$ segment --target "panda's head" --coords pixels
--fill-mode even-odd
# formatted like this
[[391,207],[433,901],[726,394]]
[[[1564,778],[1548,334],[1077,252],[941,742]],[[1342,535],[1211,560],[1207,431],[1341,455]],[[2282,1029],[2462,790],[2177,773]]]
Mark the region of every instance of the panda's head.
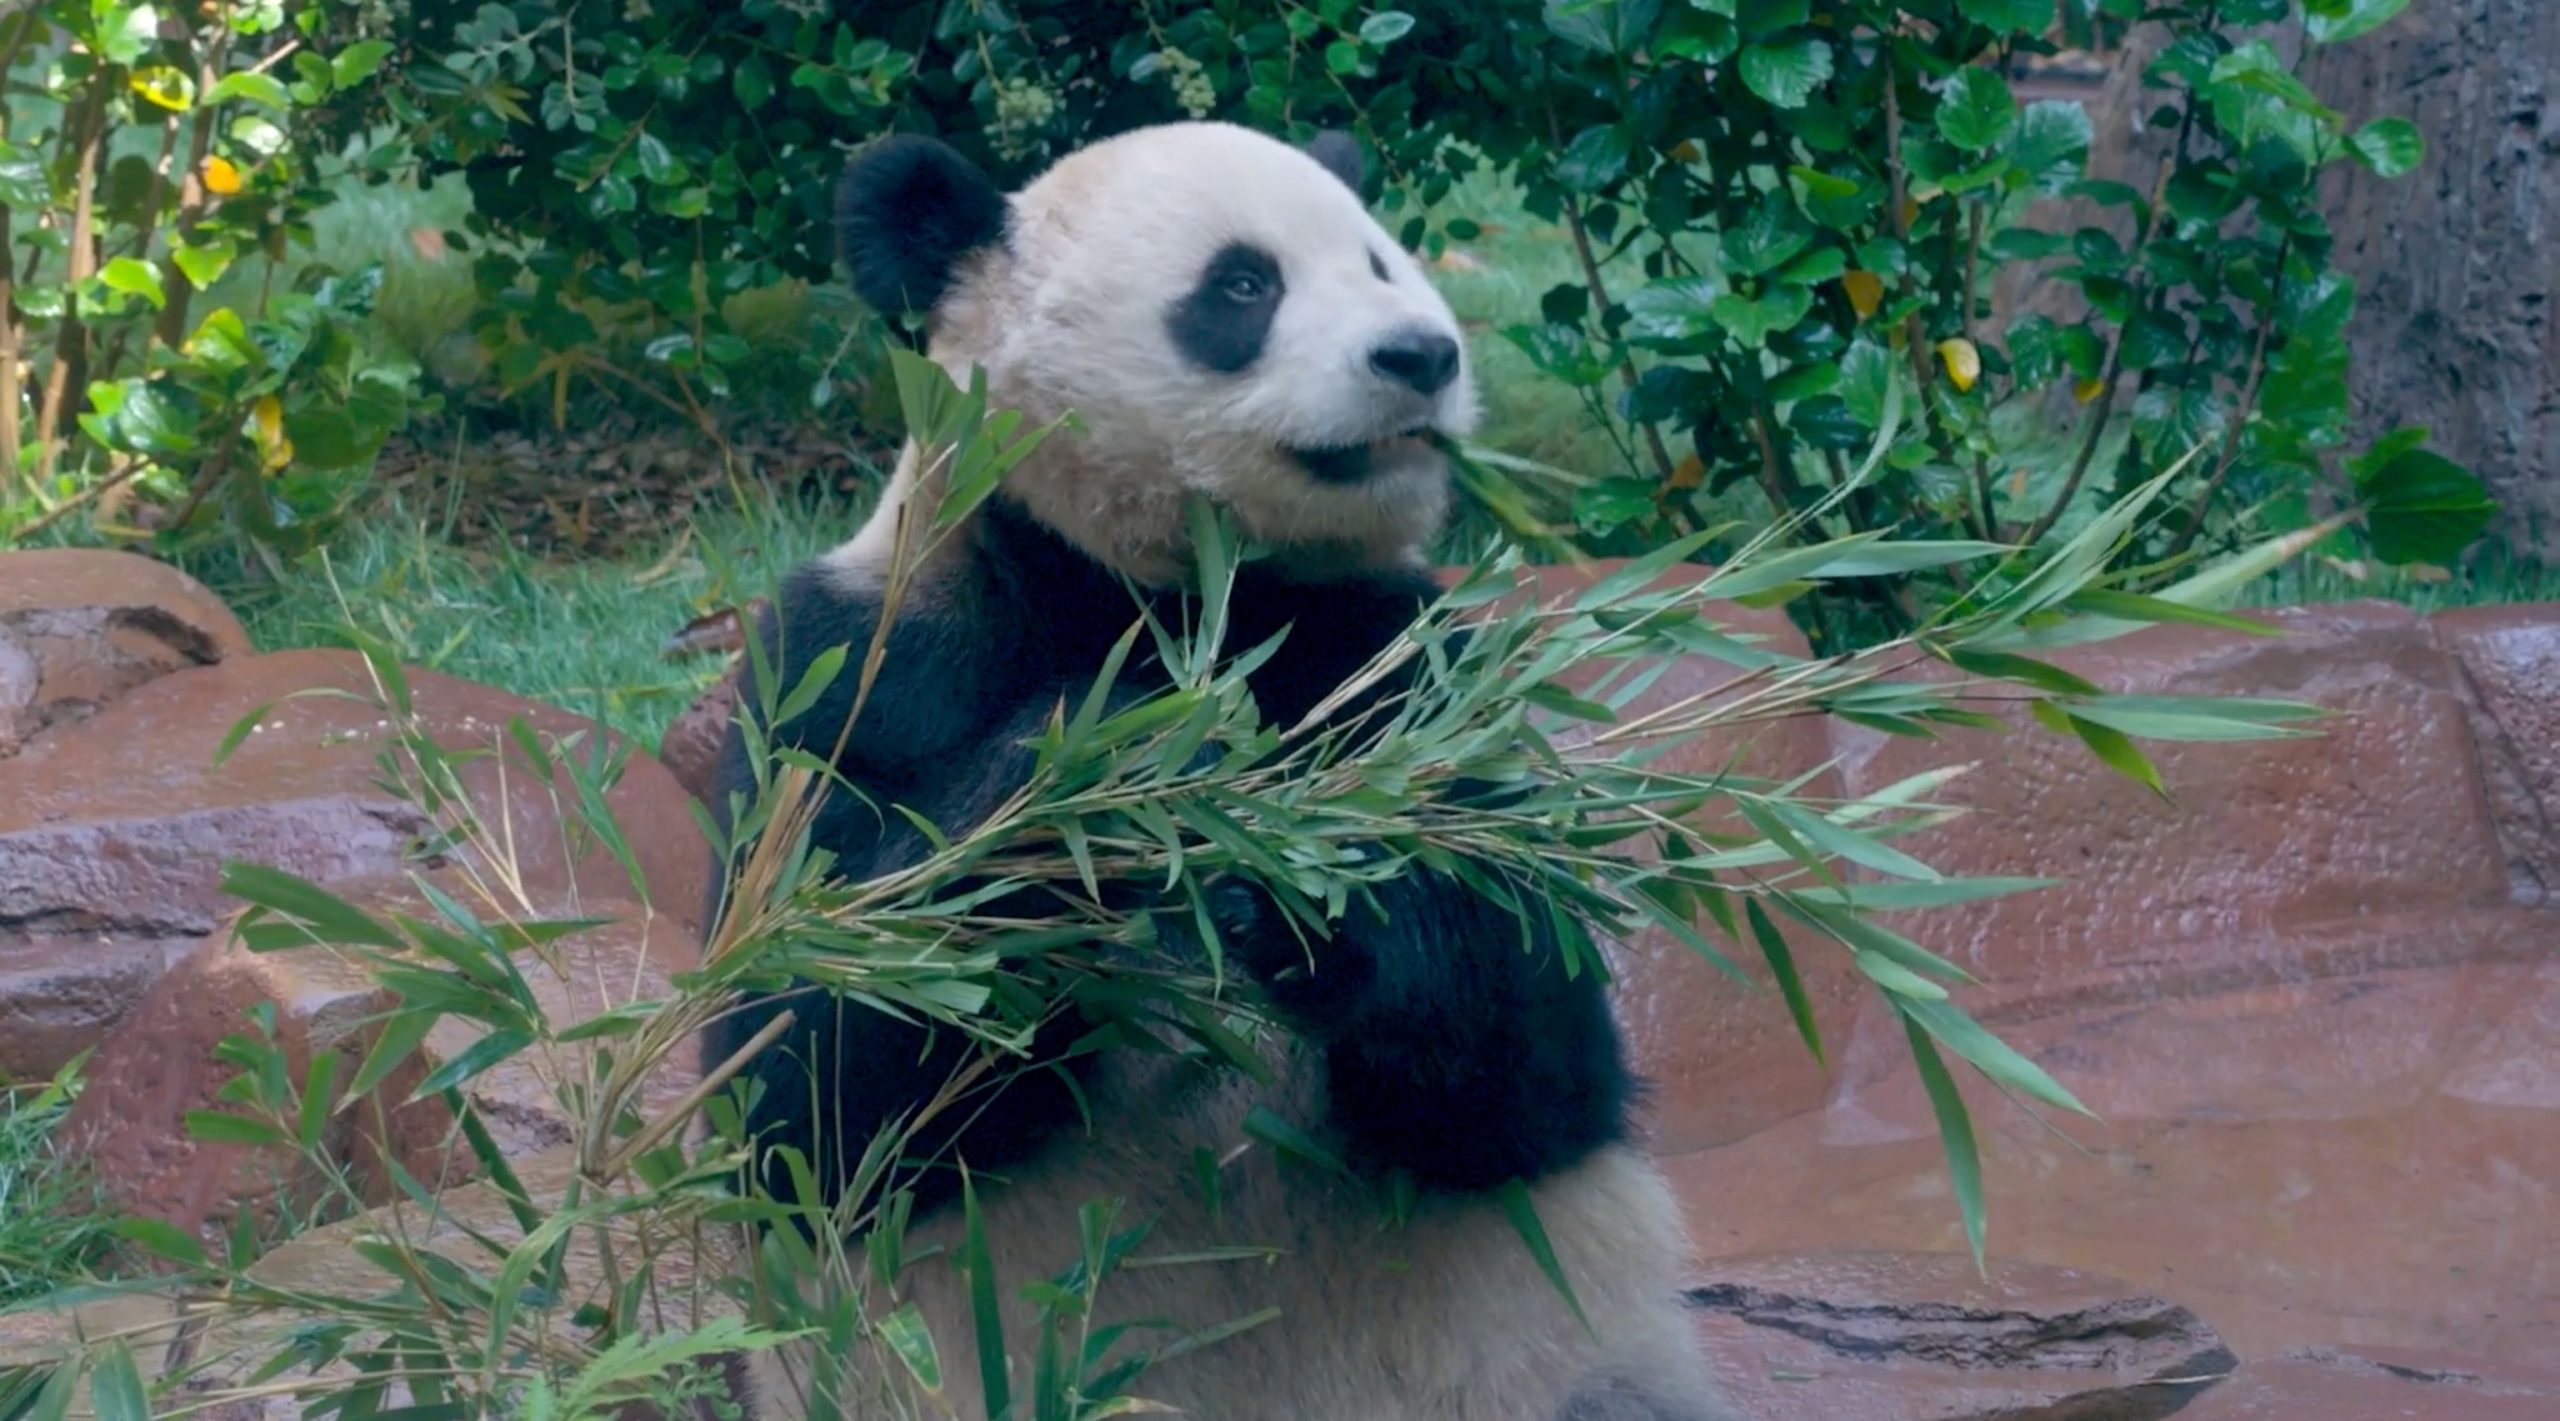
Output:
[[887,139],[866,150],[850,167],[839,200],[844,256],[857,292],[882,312],[925,314],[930,355],[960,379],[982,366],[993,403],[1044,421],[1072,410],[1082,430],[1053,437],[1006,481],[1005,494],[1095,557],[1144,582],[1177,580],[1188,563],[1182,507],[1187,494],[1202,493],[1231,509],[1245,533],[1315,572],[1415,563],[1447,510],[1448,468],[1427,435],[1467,433],[1477,415],[1472,375],[1455,317],[1416,263],[1368,213],[1358,194],[1359,150],[1346,136],[1328,135],[1303,149],[1235,125],[1180,123],[1132,131],[1073,152],[1009,198],[954,149],[915,135]]

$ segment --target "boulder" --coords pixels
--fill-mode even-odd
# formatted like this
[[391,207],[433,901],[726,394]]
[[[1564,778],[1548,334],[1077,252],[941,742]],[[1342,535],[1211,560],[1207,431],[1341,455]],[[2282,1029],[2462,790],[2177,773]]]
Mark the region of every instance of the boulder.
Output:
[[2213,1328],[2187,1309],[2103,1276],[2070,1269],[2001,1263],[1979,1275],[1969,1257],[1875,1252],[1718,1260],[1710,1271],[1714,1281],[1693,1291],[1706,1350],[1737,1414],[1763,1421],[2108,1421],[2148,1421],[2178,1412],[2233,1370],[2237,1360]]
[[2520,901],[2560,906],[2560,618],[2550,606],[2474,607],[2435,615],[2431,625],[2456,662],[2495,826],[2504,850],[2512,886]]
[[730,669],[682,712],[669,726],[661,740],[658,757],[686,792],[708,804],[717,761],[734,712],[738,662],[732,662]]
[[[338,1058],[329,1079],[341,1090],[355,1077],[397,1001],[355,952],[331,945],[252,953],[225,926],[180,961],[108,1035],[88,1068],[85,1088],[59,1131],[60,1144],[87,1157],[110,1198],[122,1209],[216,1238],[242,1213],[258,1221],[301,1216],[331,1194],[331,1180],[285,1146],[194,1138],[184,1120],[191,1110],[238,1112],[219,1093],[242,1068],[220,1051],[226,1037],[258,1035],[251,1011],[268,1011],[290,1080],[300,1086],[323,1054]],[[342,1185],[366,1204],[397,1196],[395,1167],[434,1189],[474,1178],[479,1164],[440,1099],[408,1100],[429,1073],[483,1037],[479,1024],[447,1016],[430,1031],[418,1055],[332,1117],[316,1144]],[[514,957],[545,1022],[560,1031],[618,1005],[668,998],[673,976],[697,965],[698,951],[690,926],[624,902],[588,900],[577,913],[601,923]],[[585,1041],[523,1052],[468,1081],[463,1090],[504,1155],[512,1159],[563,1146],[572,1140],[569,1098],[588,1084],[596,1046]],[[333,885],[333,893],[378,917],[393,913],[434,922],[431,902],[406,879]],[[679,1045],[649,1075],[637,1105],[644,1119],[671,1108],[699,1077],[693,1050]],[[489,922],[499,910],[476,902],[458,875],[446,874],[436,886]],[[541,915],[556,922],[564,904]]]
[[166,563],[119,550],[47,549],[0,552],[0,760],[17,753],[29,739],[49,727],[83,718],[128,690],[176,670],[247,653],[250,643],[233,613],[203,585]]
[[2115,693],[2251,695],[2311,702],[2334,713],[2308,738],[2231,743],[2146,743],[2167,788],[2166,799],[2101,764],[2085,746],[2014,717],[2009,732],[1957,729],[1924,741],[1843,725],[1834,733],[1851,793],[1869,793],[1919,771],[1965,762],[1982,766],[1939,796],[1972,812],[1896,843],[1944,873],[2058,879],[2056,886],[1952,910],[1909,914],[1897,925],[1984,979],[1996,994],[2054,995],[2090,981],[2157,983],[2162,976],[2225,968],[2228,945],[2314,923],[2505,902],[2509,889],[2486,806],[2455,665],[2416,615],[2397,607],[2362,604],[2269,613],[2272,638],[2183,625],[2148,628],[2106,643],[2056,652],[2051,660]]
[[2181,1421],[2547,1421],[2560,1414],[2560,1372],[2466,1359],[2369,1348],[2304,1348],[2264,1362],[2251,1362],[2181,1417]]
[[[92,717],[50,731],[0,767],[0,1077],[43,1075],[95,1041],[236,905],[219,887],[225,861],[256,862],[323,883],[401,874],[430,822],[419,801],[386,792],[379,758],[395,744],[363,659],[351,652],[313,650],[244,657],[175,672],[131,690]],[[448,846],[442,860],[471,865],[498,891],[527,901],[570,893],[639,897],[615,852],[563,828],[575,789],[556,767],[547,778],[507,733],[518,718],[539,735],[578,738],[582,757],[601,749],[593,724],[566,712],[422,670],[406,673],[417,724],[451,758],[458,789],[509,863],[497,863],[477,845]],[[654,759],[634,753],[606,798],[654,907],[689,923],[702,901],[709,863],[683,792]],[[218,767],[217,753],[242,718],[264,708],[264,718]]]

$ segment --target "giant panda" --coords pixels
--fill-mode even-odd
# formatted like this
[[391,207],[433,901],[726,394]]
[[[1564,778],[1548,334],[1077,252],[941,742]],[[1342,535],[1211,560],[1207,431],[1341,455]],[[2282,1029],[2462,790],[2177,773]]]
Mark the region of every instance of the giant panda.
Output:
[[[1225,950],[1290,1029],[1270,1037],[1266,1081],[1163,1053],[1106,1050],[1026,1073],[910,1143],[946,1163],[916,1172],[894,1305],[916,1307],[940,1355],[944,1395],[925,1398],[886,1354],[847,1367],[864,1380],[833,1409],[853,1421],[909,1415],[983,1417],[954,1158],[970,1170],[1021,1392],[1035,1316],[1016,1291],[1079,1257],[1079,1209],[1105,1199],[1148,1229],[1143,1253],[1188,1256],[1264,1246],[1271,1256],[1123,1271],[1101,1287],[1099,1323],[1148,1319],[1204,1328],[1277,1309],[1276,1318],[1149,1367],[1134,1394],[1202,1421],[1721,1421],[1681,1292],[1690,1246],[1671,1193],[1630,1134],[1634,1083],[1596,972],[1566,973],[1543,914],[1533,925],[1450,878],[1416,875],[1352,906],[1311,952],[1268,900],[1222,887],[1216,916]],[[912,134],[875,141],[851,161],[837,199],[842,253],[857,293],[880,311],[922,317],[927,354],[962,383],[982,368],[992,406],[1077,424],[1040,447],[914,575],[873,688],[835,763],[862,796],[830,796],[811,832],[854,880],[915,863],[927,843],[891,802],[956,833],[978,822],[1033,771],[1025,736],[1084,695],[1144,596],[1177,613],[1187,592],[1186,495],[1206,495],[1271,554],[1237,572],[1229,649],[1288,635],[1249,681],[1264,723],[1292,724],[1402,632],[1437,593],[1423,554],[1447,508],[1449,473],[1432,433],[1463,433],[1476,417],[1472,372],[1453,313],[1359,198],[1359,149],[1337,133],[1302,147],[1234,125],[1176,122],[1092,142],[1008,196],[952,147]],[[748,1064],[749,1128],[821,1162],[824,1188],[845,1187],[844,1155],[932,1096],[973,1046],[880,1011],[804,993],[741,998],[704,1034],[705,1065],[728,1060],[791,1004],[794,1024]],[[919,495],[913,442],[851,541],[789,573],[756,628],[783,689],[830,646],[858,664],[878,625],[897,509]],[[809,1416],[806,1356],[759,1352],[741,1386],[756,1421]],[[1521,1179],[1589,1328],[1543,1273],[1495,1191]],[[829,755],[852,708],[850,672],[775,739]],[[1342,1167],[1266,1147],[1242,1128],[1255,1106],[1276,1112]],[[734,725],[713,796],[722,813],[752,783]],[[1054,1058],[1089,1027],[1063,1019],[1033,1049]],[[1166,684],[1139,655],[1122,685]]]

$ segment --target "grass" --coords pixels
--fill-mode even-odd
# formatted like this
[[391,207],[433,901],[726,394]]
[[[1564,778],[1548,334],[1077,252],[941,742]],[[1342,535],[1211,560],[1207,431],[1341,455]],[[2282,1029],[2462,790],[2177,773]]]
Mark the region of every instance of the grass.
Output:
[[85,1276],[101,1261],[112,1242],[103,1194],[71,1159],[54,1151],[52,1139],[76,1092],[76,1063],[42,1086],[0,1089],[0,1308],[52,1291],[67,1279]]
[[661,544],[625,562],[547,562],[516,551],[462,548],[404,509],[388,510],[277,585],[247,586],[222,564],[191,568],[229,597],[258,648],[346,645],[346,625],[385,639],[412,665],[500,688],[588,715],[653,747],[667,725],[721,669],[718,657],[669,658],[662,653],[668,638],[704,611],[765,594],[785,568],[848,537],[860,518],[854,506],[758,496],[756,502],[672,531]]

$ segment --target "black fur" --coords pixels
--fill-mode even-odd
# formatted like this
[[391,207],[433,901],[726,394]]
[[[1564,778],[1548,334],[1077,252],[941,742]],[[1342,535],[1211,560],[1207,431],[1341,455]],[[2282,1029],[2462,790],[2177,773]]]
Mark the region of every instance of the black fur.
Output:
[[[1313,946],[1320,971],[1306,973],[1308,950],[1258,890],[1230,880],[1216,894],[1222,937],[1326,1058],[1334,1127],[1350,1160],[1373,1169],[1404,1168],[1425,1188],[1469,1190],[1558,1171],[1622,1137],[1631,1084],[1596,972],[1566,980],[1544,911],[1532,907],[1527,951],[1520,917],[1442,876],[1399,881]],[[1018,746],[1062,695],[1075,705],[1137,612],[1121,582],[1000,495],[977,524],[969,574],[930,609],[903,612],[842,768],[869,796],[906,803],[949,831],[967,828],[1031,773],[1033,753]],[[867,1009],[803,991],[791,1000],[798,1022],[745,1072],[764,1089],[750,1127],[813,1156],[832,1199],[851,1161],[816,1156],[822,1133],[834,1151],[859,1152],[883,1123],[916,1107],[944,1080],[963,1045]],[[1386,575],[1310,587],[1253,563],[1240,570],[1231,605],[1230,648],[1254,647],[1288,626],[1288,640],[1250,682],[1265,721],[1295,722],[1405,627],[1436,591],[1423,577]],[[1056,1070],[1024,1073],[969,1120],[956,1151],[979,1171],[1023,1159],[1080,1121],[1069,1081],[1091,1063],[1067,1050],[1090,1027],[1067,1018],[1034,1047]],[[828,645],[850,644],[849,666],[860,663],[879,609],[806,568],[789,578],[757,630],[787,688]],[[855,879],[916,861],[925,844],[910,824],[839,793],[824,808],[815,834]],[[849,669],[817,706],[776,738],[827,753],[849,710],[854,678]],[[734,1012],[706,1031],[705,1063],[723,1060],[773,1017],[771,999]],[[726,818],[728,791],[751,785],[733,726],[717,783],[714,815]],[[1121,676],[1130,696],[1164,684],[1163,669],[1141,654]],[[915,1180],[920,1209],[949,1200],[957,1185],[948,1172]],[[951,1144],[948,1128],[914,1142],[921,1152]]]
[[1007,209],[1005,196],[979,168],[947,144],[918,134],[891,135],[856,156],[849,164],[838,189],[837,211],[840,252],[857,293],[876,310],[892,316],[929,312],[939,304],[959,263],[971,253],[1003,239]]
[[1167,335],[1186,358],[1205,369],[1222,374],[1236,374],[1248,368],[1261,356],[1285,290],[1278,261],[1268,251],[1247,242],[1232,242],[1211,257],[1191,291],[1165,312]]
[[1306,146],[1305,150],[1339,179],[1356,195],[1363,194],[1365,178],[1365,159],[1357,140],[1349,133],[1338,130],[1327,130],[1317,134]]
[[1424,396],[1434,396],[1455,378],[1461,365],[1461,351],[1455,339],[1434,329],[1410,326],[1392,333],[1371,351],[1368,362],[1375,374],[1405,385]]

